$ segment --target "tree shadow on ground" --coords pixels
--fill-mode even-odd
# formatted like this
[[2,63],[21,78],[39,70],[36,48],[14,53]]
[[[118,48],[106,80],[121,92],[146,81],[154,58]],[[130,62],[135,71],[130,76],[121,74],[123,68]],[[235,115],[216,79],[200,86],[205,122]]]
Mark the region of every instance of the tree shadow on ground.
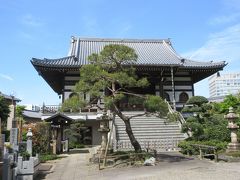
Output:
[[157,153],[156,159],[157,161],[162,162],[170,162],[168,163],[174,162],[189,161],[194,160],[194,158],[188,157],[186,157],[180,154],[164,153],[159,153],[158,155]]
[[34,180],[38,180],[45,179],[48,174],[52,173],[51,169],[52,167],[52,165],[48,164],[41,164],[39,168],[38,173],[34,176]]

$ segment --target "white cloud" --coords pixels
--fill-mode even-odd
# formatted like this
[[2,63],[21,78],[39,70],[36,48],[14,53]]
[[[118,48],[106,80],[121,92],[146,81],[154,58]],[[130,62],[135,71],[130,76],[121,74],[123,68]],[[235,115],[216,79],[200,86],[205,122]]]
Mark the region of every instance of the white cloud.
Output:
[[[240,24],[236,24],[236,25],[228,27],[223,30],[219,32],[213,33],[209,35],[208,39],[203,45],[203,46],[191,51],[182,54],[183,57],[189,58],[194,60],[205,61],[209,61],[211,60],[216,61],[220,61],[224,60],[229,64],[223,69],[229,72],[234,72],[240,71],[239,66],[240,68],[240,61],[239,63],[240,57]],[[206,79],[195,84],[195,95],[201,95],[207,97],[209,96],[208,85],[208,80]]]
[[20,21],[22,24],[30,27],[40,27],[44,25],[44,23],[38,19],[34,17],[34,16],[30,14],[27,14],[23,16],[22,17]]
[[210,25],[214,25],[223,24],[230,23],[238,21],[240,17],[240,13],[233,13],[235,14],[225,15],[221,16],[210,19],[209,22]]
[[0,74],[0,77],[7,80],[12,81],[13,81],[13,78],[8,75],[4,74]]
[[223,31],[211,34],[208,39],[203,46],[197,49],[182,54],[183,56],[184,57],[193,59],[198,60],[208,61],[213,60],[224,60],[228,62],[228,63],[232,62],[237,61],[240,59],[240,24],[239,24],[232,26],[225,29]]

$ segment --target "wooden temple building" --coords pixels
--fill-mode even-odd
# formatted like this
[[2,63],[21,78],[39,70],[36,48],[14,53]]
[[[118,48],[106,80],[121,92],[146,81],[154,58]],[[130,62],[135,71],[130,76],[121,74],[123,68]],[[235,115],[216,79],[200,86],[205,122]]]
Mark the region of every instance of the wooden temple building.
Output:
[[[133,65],[136,69],[136,72],[139,77],[147,77],[150,83],[150,87],[143,89],[138,89],[137,93],[158,95],[166,99],[172,105],[174,109],[181,109],[186,101],[191,97],[194,96],[194,84],[202,80],[223,69],[226,64],[224,61],[220,62],[215,62],[211,61],[207,62],[200,62],[185,58],[178,55],[172,46],[170,39],[104,39],[92,38],[80,38],[72,37],[69,53],[66,57],[55,59],[50,59],[46,58],[42,59],[33,58],[31,62],[39,74],[59,96],[60,94],[63,102],[74,94],[72,90],[73,90],[75,83],[80,79],[79,71],[81,71],[81,67],[89,63],[87,57],[93,53],[99,53],[105,45],[114,44],[122,44],[130,47],[134,49],[138,56],[137,62]],[[91,99],[87,93],[83,96],[87,100]],[[91,125],[93,131],[97,129],[97,127]],[[101,100],[100,104],[104,104],[103,100]],[[92,116],[93,119],[97,117]]]

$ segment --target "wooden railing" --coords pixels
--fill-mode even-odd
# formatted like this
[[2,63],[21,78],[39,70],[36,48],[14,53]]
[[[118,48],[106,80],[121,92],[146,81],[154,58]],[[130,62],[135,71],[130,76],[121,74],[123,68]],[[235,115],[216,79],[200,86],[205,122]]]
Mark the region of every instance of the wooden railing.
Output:
[[218,162],[218,158],[217,147],[213,146],[204,145],[196,144],[192,144],[191,146],[198,148],[199,152],[199,159],[201,159],[201,160],[206,156],[214,156],[215,163],[216,162]]

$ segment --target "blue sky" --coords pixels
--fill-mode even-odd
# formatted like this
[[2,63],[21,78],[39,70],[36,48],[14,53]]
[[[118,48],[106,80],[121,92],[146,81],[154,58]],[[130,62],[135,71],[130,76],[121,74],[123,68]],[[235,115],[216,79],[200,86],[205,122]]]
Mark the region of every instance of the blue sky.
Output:
[[[66,1],[52,0],[51,1],[45,0],[38,1],[26,0],[0,0],[0,21],[1,25],[0,32],[0,50],[1,54],[0,65],[0,91],[6,94],[12,94],[22,99],[22,104],[57,104],[60,102],[58,96],[37,73],[30,62],[32,57],[41,58],[59,58],[67,55],[70,43],[70,39],[72,35],[80,37],[137,38],[152,38],[156,39],[171,38],[174,47],[179,54],[186,58],[190,58],[194,60],[211,61],[227,61],[228,65],[223,72],[239,72],[240,58],[240,0],[203,0],[199,1],[193,0],[123,0],[119,1],[107,0],[70,0]],[[195,94],[208,97],[208,88],[207,79],[195,85]]]

